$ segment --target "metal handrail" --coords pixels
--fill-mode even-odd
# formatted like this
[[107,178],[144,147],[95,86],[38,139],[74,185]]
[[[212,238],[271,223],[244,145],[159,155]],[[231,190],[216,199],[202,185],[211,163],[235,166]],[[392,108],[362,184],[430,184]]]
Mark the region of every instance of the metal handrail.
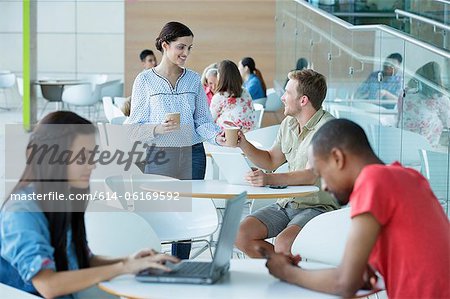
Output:
[[305,1],[301,0],[293,0],[297,3],[305,7],[319,15],[351,31],[366,31],[371,29],[375,30],[379,30],[390,34],[410,43],[434,53],[443,57],[450,58],[450,53],[447,51],[413,38],[387,26],[383,25],[353,25],[343,20],[320,9],[315,7],[309,3]]
[[440,28],[447,31],[450,31],[450,26],[444,24],[421,16],[413,13],[407,12],[396,8],[395,13],[397,16],[397,20],[399,15],[410,18],[410,20],[412,19],[417,20],[424,23],[431,25],[435,27]]
[[445,5],[450,5],[450,1],[446,0],[433,0],[431,1],[443,3]]

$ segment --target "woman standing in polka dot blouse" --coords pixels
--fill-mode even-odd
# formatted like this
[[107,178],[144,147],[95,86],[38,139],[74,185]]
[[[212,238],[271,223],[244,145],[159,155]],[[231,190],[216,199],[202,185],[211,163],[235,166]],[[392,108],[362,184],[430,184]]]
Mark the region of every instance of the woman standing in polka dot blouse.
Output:
[[[221,130],[214,122],[210,113],[200,75],[184,66],[193,44],[193,32],[186,26],[178,22],[168,22],[162,29],[155,43],[157,49],[162,52],[162,60],[158,66],[142,72],[136,77],[133,85],[131,105],[131,113],[127,123],[145,125],[140,128],[139,139],[150,144],[154,144],[158,147],[152,151],[148,149],[145,169],[144,173],[160,174],[181,179],[204,179],[206,167],[206,158],[202,141],[207,141],[217,144],[216,139],[221,138],[220,134]],[[175,120],[168,120],[167,113],[180,113],[179,125]],[[172,253],[182,258],[188,258],[189,249],[187,252],[187,256],[175,250],[184,244],[173,247]],[[161,158],[156,157],[161,150],[165,152],[164,163],[151,163]]]

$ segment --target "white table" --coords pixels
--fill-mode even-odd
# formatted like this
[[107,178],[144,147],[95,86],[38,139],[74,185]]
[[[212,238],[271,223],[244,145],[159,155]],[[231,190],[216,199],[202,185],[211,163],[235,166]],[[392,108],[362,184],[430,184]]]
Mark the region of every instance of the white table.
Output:
[[265,265],[266,259],[232,259],[230,266],[230,273],[213,285],[168,284],[162,283],[145,283],[139,282],[131,275],[126,275],[118,277],[107,282],[103,282],[99,284],[99,288],[111,294],[131,298],[193,298],[236,299],[243,298],[247,299],[280,298],[286,299],[293,298],[338,298],[334,296],[309,290],[280,281],[269,274]]
[[292,197],[300,197],[309,195],[318,192],[319,188],[316,186],[311,185],[299,186],[289,186],[284,189],[273,189],[269,187],[256,187],[248,185],[233,185],[221,180],[184,180],[180,181],[161,181],[144,183],[140,186],[142,190],[156,192],[179,192],[181,196],[186,196],[198,198],[208,198],[229,199],[243,192],[247,192],[247,199],[289,198]]
[[0,283],[0,295],[2,299],[15,299],[19,298],[24,299],[37,299],[42,297],[40,297],[23,291],[4,284]]

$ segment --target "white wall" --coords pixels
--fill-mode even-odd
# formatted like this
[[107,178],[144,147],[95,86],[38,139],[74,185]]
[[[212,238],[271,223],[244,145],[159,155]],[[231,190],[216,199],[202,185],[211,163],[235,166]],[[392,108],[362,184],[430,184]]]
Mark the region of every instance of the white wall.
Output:
[[[85,75],[103,73],[108,74],[109,79],[123,79],[124,65],[124,0],[38,0],[38,23],[37,27],[38,37],[38,78],[48,77],[61,78],[81,78]],[[0,1],[0,69],[10,70],[18,75],[22,74],[22,0],[10,0],[8,1]]]

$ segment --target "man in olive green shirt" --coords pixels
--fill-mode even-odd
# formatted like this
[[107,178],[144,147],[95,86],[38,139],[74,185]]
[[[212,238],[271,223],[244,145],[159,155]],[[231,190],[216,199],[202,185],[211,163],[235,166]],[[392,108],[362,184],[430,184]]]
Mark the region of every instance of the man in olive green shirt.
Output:
[[[324,76],[312,70],[302,70],[289,73],[289,80],[285,88],[285,92],[281,99],[285,106],[284,113],[286,117],[281,124],[274,144],[270,150],[262,150],[258,149],[245,139],[245,135],[240,132],[238,145],[250,160],[259,167],[272,172],[287,161],[289,173],[266,173],[261,170],[252,171],[246,178],[253,186],[277,185],[320,185],[318,178],[309,168],[307,150],[313,135],[324,123],[334,118],[321,108],[327,90],[326,81]],[[309,196],[279,200],[276,203],[260,209],[244,219],[241,224],[236,242],[237,247],[251,257],[262,257],[257,248],[262,248],[269,252],[277,252],[290,254],[293,242],[303,226],[314,217],[324,212],[338,209],[339,205],[329,194],[323,191]],[[263,240],[276,237],[274,245]]]

